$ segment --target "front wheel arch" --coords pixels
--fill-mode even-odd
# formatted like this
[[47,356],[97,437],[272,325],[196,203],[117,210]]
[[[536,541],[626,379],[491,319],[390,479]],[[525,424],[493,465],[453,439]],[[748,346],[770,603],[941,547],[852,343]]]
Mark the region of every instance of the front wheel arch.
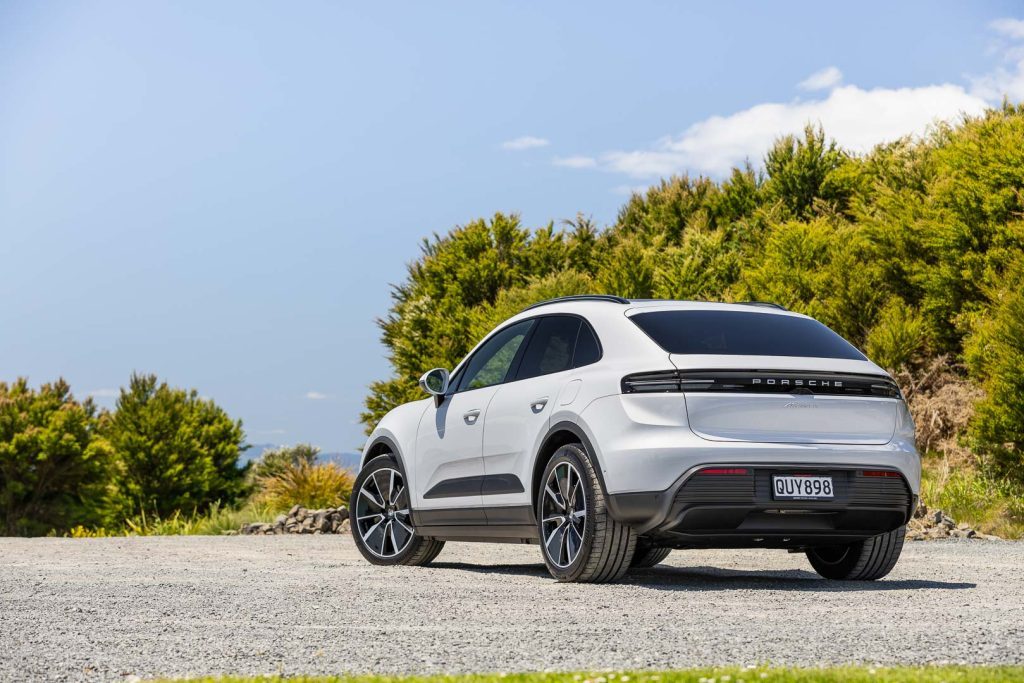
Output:
[[383,455],[391,455],[397,462],[400,470],[404,477],[408,480],[408,470],[405,466],[404,460],[400,451],[395,443],[390,437],[383,435],[379,435],[373,439],[370,445],[365,449],[365,453],[360,464],[359,471],[366,467],[372,460]]

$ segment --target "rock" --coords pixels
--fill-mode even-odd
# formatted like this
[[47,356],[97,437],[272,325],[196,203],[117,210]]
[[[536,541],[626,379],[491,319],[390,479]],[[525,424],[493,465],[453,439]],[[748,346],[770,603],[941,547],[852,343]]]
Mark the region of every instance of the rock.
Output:
[[287,514],[278,515],[273,522],[255,522],[243,525],[236,531],[224,532],[227,534],[264,535],[349,533],[348,509],[343,506],[333,508],[307,509],[299,505],[294,505]]
[[982,534],[966,523],[958,523],[942,510],[930,510],[923,504],[918,507],[907,526],[906,540],[935,540],[948,538],[990,540],[998,540],[998,537]]

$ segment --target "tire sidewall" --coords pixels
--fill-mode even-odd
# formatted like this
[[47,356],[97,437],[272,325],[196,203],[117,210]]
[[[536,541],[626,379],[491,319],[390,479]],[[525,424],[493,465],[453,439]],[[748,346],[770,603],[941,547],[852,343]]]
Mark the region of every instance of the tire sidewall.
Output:
[[[361,536],[357,522],[357,506],[358,494],[365,481],[376,472],[385,469],[395,469],[401,476],[408,491],[409,484],[407,476],[396,458],[389,454],[384,454],[375,457],[371,460],[361,469],[354,482],[349,504],[350,526],[353,541],[362,556],[370,563],[383,566],[400,565],[417,551],[422,539],[416,532],[416,528],[413,524],[414,535],[403,551],[393,557],[383,558],[375,554],[366,547]],[[410,508],[412,496],[409,490]]]
[[[538,487],[535,512],[540,536],[541,554],[547,569],[558,581],[573,581],[580,575],[587,564],[593,545],[595,532],[596,502],[593,488],[600,485],[592,475],[589,460],[585,463],[583,459],[588,457],[582,446],[575,444],[569,444],[558,449],[551,458],[545,468]],[[580,551],[574,561],[566,567],[559,567],[549,559],[544,539],[543,516],[544,488],[553,469],[566,461],[574,467],[585,483],[583,490],[586,506],[586,522]]]

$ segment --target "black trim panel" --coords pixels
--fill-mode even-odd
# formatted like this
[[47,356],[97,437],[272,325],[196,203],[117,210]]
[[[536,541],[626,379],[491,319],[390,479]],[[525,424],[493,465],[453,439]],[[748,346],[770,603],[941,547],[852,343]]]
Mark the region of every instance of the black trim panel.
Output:
[[488,520],[483,508],[475,507],[471,508],[451,508],[420,510],[412,509],[413,524],[418,529],[432,526],[463,525],[486,525]]
[[464,477],[442,480],[436,484],[424,494],[424,499],[430,499],[484,495],[495,495],[521,493],[525,490],[520,480],[513,474],[495,474],[488,475]]
[[537,527],[532,525],[457,525],[455,526],[432,526],[419,529],[418,533],[426,538],[450,541],[471,541],[525,543],[536,542],[539,538],[539,533]]
[[504,506],[488,507],[484,509],[489,525],[528,525],[533,526],[536,522],[532,508],[528,505],[520,506]]
[[480,493],[485,496],[493,495],[523,493],[525,489],[517,476],[510,473],[503,474],[485,475],[482,482]]

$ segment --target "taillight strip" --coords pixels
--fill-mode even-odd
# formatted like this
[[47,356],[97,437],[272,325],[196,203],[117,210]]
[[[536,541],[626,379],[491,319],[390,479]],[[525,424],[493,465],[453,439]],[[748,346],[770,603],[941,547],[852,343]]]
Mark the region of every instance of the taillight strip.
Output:
[[754,370],[750,371],[709,371],[662,371],[631,374],[623,378],[621,383],[622,393],[697,392],[719,392],[777,394],[802,394],[901,398],[899,388],[891,379],[874,375],[862,375],[835,373]]

